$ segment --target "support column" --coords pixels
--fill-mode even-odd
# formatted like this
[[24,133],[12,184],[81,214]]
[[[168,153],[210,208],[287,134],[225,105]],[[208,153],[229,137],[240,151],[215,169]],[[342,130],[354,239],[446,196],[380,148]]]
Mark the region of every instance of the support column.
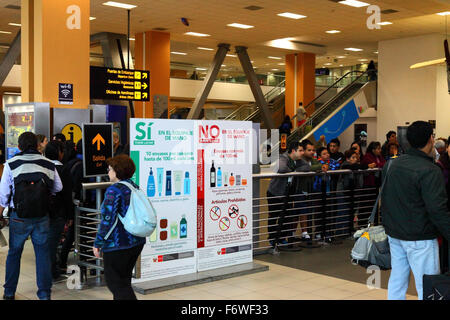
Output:
[[186,119],[198,119],[199,116],[212,87],[217,77],[218,73],[225,58],[226,54],[229,50],[230,44],[218,44],[218,49],[212,62],[208,70],[199,93],[198,93],[190,111]]
[[[49,102],[51,107],[69,107],[86,108],[89,104],[89,70],[90,66],[89,55],[89,43],[90,27],[89,23],[90,7],[90,0],[60,0],[56,1],[36,0],[21,0],[21,21],[22,27],[21,46],[22,68],[22,101]],[[73,105],[59,105],[59,83],[73,85]]]
[[[303,106],[306,107],[315,97],[315,54],[311,53],[300,52],[300,53],[286,55],[286,66],[285,71],[286,75],[285,106],[285,114],[290,116],[292,118],[295,114],[300,102],[303,102]],[[315,108],[313,104],[305,111],[310,115],[314,112]],[[298,121],[295,121],[294,127]]]
[[135,34],[135,69],[150,70],[150,102],[135,102],[135,116],[138,118],[159,118],[164,111],[168,109],[170,98],[170,33],[153,31]]
[[236,52],[240,60],[240,62],[246,75],[249,84],[255,99],[256,104],[257,104],[262,112],[262,117],[267,129],[274,129],[274,125],[271,112],[270,111],[266,99],[265,99],[255,73],[249,57],[247,51],[247,47],[237,46],[236,48]]

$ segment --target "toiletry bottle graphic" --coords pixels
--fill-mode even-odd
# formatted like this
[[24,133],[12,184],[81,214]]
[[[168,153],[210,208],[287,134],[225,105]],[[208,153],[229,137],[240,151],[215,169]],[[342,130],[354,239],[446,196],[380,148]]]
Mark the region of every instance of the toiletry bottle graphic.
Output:
[[225,187],[228,186],[228,172],[224,172],[224,185]]
[[164,168],[157,168],[157,187],[159,196],[163,195],[162,194],[163,188],[163,182]]
[[229,180],[229,185],[232,186],[234,185],[235,181],[235,176],[234,178],[233,173],[231,173]]
[[150,234],[149,241],[151,242],[155,242],[157,241],[157,237],[158,233],[157,227],[156,225],[155,229],[151,235]]
[[150,168],[150,171],[148,179],[147,188],[147,196],[150,197],[154,197],[155,195],[155,180],[153,174],[152,168]]
[[214,166],[214,161],[212,161],[212,166],[210,170],[210,187],[215,187],[216,185],[216,170]]
[[166,173],[166,186],[165,195],[167,196],[171,196],[172,192],[171,179],[171,170],[167,170]]
[[182,215],[182,219],[180,221],[180,238],[187,238],[187,220],[185,219],[185,215]]
[[222,172],[220,167],[218,167],[217,176],[217,187],[221,187],[222,185]]
[[178,223],[176,221],[172,221],[170,225],[170,239],[174,240],[177,239],[178,239]]
[[189,172],[185,172],[184,187],[184,194],[186,195],[190,195],[190,183]]

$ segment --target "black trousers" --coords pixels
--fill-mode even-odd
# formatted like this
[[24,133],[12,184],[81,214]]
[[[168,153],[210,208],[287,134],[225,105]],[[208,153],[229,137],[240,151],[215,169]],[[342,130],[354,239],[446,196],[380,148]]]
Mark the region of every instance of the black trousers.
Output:
[[[271,199],[271,197],[276,197],[267,190],[267,197],[270,199],[267,199],[269,211],[268,216],[270,219],[268,222],[268,233],[269,231],[268,239],[275,239],[279,225],[281,221],[280,217],[284,208],[285,197],[282,197]],[[279,241],[283,240],[290,236],[295,232],[291,231],[287,231],[287,230],[295,228],[298,217],[285,217],[282,222],[281,231]],[[285,216],[293,215],[295,213],[291,211],[286,211]],[[287,209],[291,208],[291,205],[287,204]]]
[[141,252],[144,246],[144,244],[127,249],[112,251],[103,253],[104,269],[104,275],[108,289],[112,292],[114,300],[137,300],[136,296],[131,286],[132,271]]

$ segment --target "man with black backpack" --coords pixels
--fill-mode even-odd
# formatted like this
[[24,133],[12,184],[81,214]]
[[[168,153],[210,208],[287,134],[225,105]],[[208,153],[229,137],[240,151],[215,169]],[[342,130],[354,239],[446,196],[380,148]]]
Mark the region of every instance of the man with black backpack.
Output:
[[0,183],[0,217],[5,207],[9,207],[9,249],[6,264],[6,270],[3,300],[14,300],[20,272],[20,262],[25,241],[30,235],[32,241],[36,258],[36,274],[38,290],[37,295],[40,300],[49,300],[51,296],[52,279],[48,244],[49,228],[49,213],[50,196],[62,190],[62,183],[54,164],[37,151],[38,142],[36,135],[31,132],[26,132],[19,135],[18,146],[21,152],[6,162]]

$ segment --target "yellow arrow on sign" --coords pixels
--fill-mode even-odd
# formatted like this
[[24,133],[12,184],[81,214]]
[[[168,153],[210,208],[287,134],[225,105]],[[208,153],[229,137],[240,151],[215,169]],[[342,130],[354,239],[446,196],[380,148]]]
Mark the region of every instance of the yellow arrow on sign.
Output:
[[147,73],[143,73],[142,75],[142,79],[147,79]]
[[143,98],[147,98],[148,96],[146,92],[143,93]]
[[142,83],[142,88],[145,90],[148,86],[146,83]]
[[101,143],[105,145],[105,141],[102,136],[98,133],[92,141],[92,145],[93,144],[97,143],[97,149],[99,152],[100,148],[100,145]]

